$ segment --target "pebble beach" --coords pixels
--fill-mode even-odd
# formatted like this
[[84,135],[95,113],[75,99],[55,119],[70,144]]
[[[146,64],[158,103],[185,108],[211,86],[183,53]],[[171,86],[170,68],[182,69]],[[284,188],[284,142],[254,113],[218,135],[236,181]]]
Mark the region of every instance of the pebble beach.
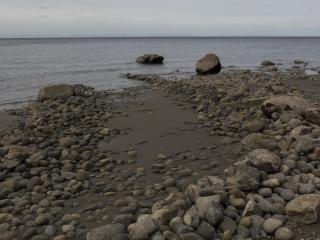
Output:
[[167,79],[163,76],[150,74],[126,74],[129,80],[142,82],[140,86],[117,91],[100,91],[84,85],[62,85],[66,95],[51,100],[45,89],[39,92],[39,100],[21,108],[11,109],[0,113],[0,240],[63,240],[67,239],[88,240],[153,240],[274,239],[282,240],[299,239],[320,239],[320,142],[319,73],[306,74],[303,61],[297,61],[294,68],[279,70],[276,65],[265,62],[262,67],[255,70],[239,70],[223,69],[219,74],[195,75],[188,79]]

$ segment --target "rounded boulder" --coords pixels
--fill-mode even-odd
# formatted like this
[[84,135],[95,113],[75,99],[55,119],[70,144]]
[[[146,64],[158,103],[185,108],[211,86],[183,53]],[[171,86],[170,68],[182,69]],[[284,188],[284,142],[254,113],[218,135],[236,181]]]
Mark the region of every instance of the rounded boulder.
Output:
[[216,74],[220,72],[221,70],[221,65],[219,57],[215,54],[211,53],[212,54],[208,54],[199,60],[196,64],[196,72],[199,74]]

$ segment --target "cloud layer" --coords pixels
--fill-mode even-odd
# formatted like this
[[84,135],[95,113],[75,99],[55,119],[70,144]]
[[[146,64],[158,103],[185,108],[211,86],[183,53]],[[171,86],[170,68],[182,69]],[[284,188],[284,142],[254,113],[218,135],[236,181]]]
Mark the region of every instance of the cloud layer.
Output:
[[1,0],[0,7],[0,36],[4,37],[17,36],[147,36],[189,35],[196,36],[245,36],[249,35],[264,36],[320,36],[320,0],[314,0],[218,0],[165,0],[159,1],[143,0],[41,0]]

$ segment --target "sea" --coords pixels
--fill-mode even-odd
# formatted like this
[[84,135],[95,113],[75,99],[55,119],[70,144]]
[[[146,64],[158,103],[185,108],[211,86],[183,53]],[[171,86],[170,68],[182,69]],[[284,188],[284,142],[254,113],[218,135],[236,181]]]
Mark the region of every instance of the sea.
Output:
[[[291,38],[283,37],[279,38],[265,37],[221,37],[217,38],[203,37],[183,37],[141,38],[62,38],[0,39],[0,108],[11,108],[34,100],[40,88],[46,85],[58,83],[83,84],[92,86],[99,90],[106,89],[119,90],[129,87],[137,86],[137,82],[126,79],[125,73],[140,74],[160,74],[183,78],[189,77],[195,74],[194,66],[197,60],[206,54],[212,52],[218,55],[224,68],[258,69],[262,61],[267,59],[280,64],[284,68],[292,68],[294,60],[299,59],[306,61],[310,70],[320,71],[320,38]],[[164,65],[147,66],[135,63],[135,58],[146,53],[156,53],[165,57]]]

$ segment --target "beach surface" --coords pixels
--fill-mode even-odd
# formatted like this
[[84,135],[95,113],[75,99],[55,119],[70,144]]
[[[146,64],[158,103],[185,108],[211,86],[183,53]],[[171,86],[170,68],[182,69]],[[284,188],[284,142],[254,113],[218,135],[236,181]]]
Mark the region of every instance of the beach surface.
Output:
[[[217,75],[195,76],[190,79],[172,81],[157,75],[128,75],[129,79],[143,82],[142,86],[121,91],[96,91],[85,87],[74,96],[34,103],[22,108],[0,113],[0,171],[1,228],[3,232],[0,239],[86,239],[90,240],[115,239],[151,239],[208,239],[213,236],[227,238],[228,234],[239,239],[274,236],[275,230],[268,232],[270,226],[263,226],[264,221],[272,218],[272,227],[291,229],[297,239],[319,239],[319,223],[308,225],[295,223],[286,213],[286,205],[300,195],[310,194],[319,195],[319,166],[318,142],[320,128],[314,116],[310,119],[292,109],[285,108],[279,112],[261,107],[266,100],[279,96],[303,98],[308,102],[305,108],[318,107],[320,74],[308,76],[300,69],[277,71],[273,68],[267,68],[260,71],[238,70],[223,72]],[[199,212],[192,216],[195,205],[200,210],[199,196],[205,202],[213,196],[220,196],[215,219],[207,215],[200,217],[201,223],[193,220]],[[269,170],[270,165],[240,165],[256,149],[264,149],[277,163]],[[257,203],[253,213],[243,215],[247,205],[253,198]],[[208,205],[205,209],[209,212],[214,210]],[[161,221],[160,226],[153,221]]]
[[19,121],[21,121],[21,118],[14,116],[9,113],[5,111],[0,111],[0,135],[1,137],[1,133],[8,130],[13,129],[18,126]]

